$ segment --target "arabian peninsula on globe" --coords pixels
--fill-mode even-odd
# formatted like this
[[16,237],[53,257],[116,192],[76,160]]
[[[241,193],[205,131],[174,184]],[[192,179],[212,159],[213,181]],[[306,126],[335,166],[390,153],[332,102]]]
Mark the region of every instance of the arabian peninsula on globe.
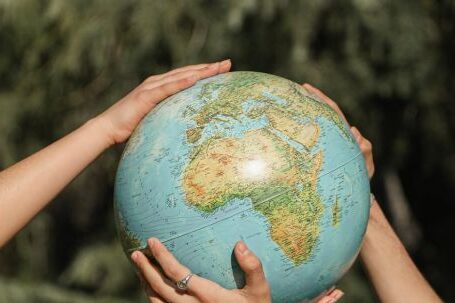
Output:
[[350,267],[357,256],[368,221],[370,188],[363,156],[343,119],[326,104],[295,83],[280,77],[256,72],[231,72],[200,81],[195,85],[165,100],[146,116],[129,140],[118,167],[114,194],[117,224],[124,249],[128,254],[134,250],[146,248],[148,237],[157,237],[168,247],[180,262],[188,267],[196,274],[214,281],[227,288],[243,287],[243,274],[233,256],[234,244],[243,239],[261,260],[272,291],[273,302],[307,302],[334,285]]

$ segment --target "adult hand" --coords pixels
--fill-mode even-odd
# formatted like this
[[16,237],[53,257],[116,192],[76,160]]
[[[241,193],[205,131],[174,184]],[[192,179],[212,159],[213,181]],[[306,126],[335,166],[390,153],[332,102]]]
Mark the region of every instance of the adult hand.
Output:
[[[374,174],[375,169],[374,164],[372,152],[372,145],[370,141],[363,137],[359,130],[355,126],[350,127],[350,128],[353,135],[357,142],[364,157],[368,173],[370,180]],[[318,89],[314,87],[307,83],[301,85],[312,95],[316,97],[320,100],[324,102],[328,105],[341,116],[348,125],[350,125],[347,120],[345,116],[337,104],[330,98]]]
[[[131,256],[133,261],[139,269],[142,281],[145,287],[149,302],[154,303],[164,303],[168,302],[177,303],[219,303],[223,302],[230,303],[271,303],[271,297],[270,289],[264,274],[260,260],[248,248],[244,242],[240,241],[235,246],[234,253],[240,266],[245,273],[246,285],[243,289],[226,289],[215,283],[209,280],[193,275],[188,282],[186,292],[179,291],[176,289],[174,281],[179,281],[190,273],[189,269],[179,263],[175,258],[157,238],[151,238],[148,242],[150,252],[161,267],[162,271],[156,266],[152,264],[144,254],[138,251],[134,252]],[[317,303],[334,303],[344,294],[338,290],[334,290],[318,300]]]
[[152,76],[148,78],[124,97],[96,118],[95,119],[101,127],[109,144],[121,143],[127,139],[140,121],[150,111],[160,102],[166,98],[180,91],[193,85],[199,80],[229,71],[231,64],[230,59],[225,61],[208,64],[191,65],[175,69],[166,73]]

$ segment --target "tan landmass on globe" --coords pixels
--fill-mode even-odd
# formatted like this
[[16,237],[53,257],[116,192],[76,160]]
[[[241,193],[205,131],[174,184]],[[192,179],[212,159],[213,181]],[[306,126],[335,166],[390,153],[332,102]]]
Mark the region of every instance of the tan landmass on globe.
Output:
[[[316,120],[321,117],[334,122],[344,137],[349,140],[353,140],[342,119],[326,104],[308,95],[306,91],[298,85],[285,79],[265,74],[249,72],[225,74],[225,80],[220,82],[209,82],[202,87],[200,98],[207,101],[201,109],[186,112],[184,116],[196,122],[194,127],[187,130],[187,140],[193,147],[190,163],[184,168],[183,185],[187,202],[201,211],[212,212],[234,198],[251,198],[254,209],[263,214],[270,224],[270,237],[296,265],[309,259],[320,233],[319,227],[324,207],[317,190],[317,181],[322,166],[323,156],[321,151],[312,154],[308,151],[316,144],[320,134],[320,128]],[[204,128],[210,123],[219,120],[233,119],[238,120],[242,119],[242,115],[252,118],[266,117],[270,124],[263,129],[247,131],[242,138],[214,136],[201,140]],[[298,150],[281,137],[281,134],[304,147],[303,152]],[[245,108],[246,100],[255,100],[255,105]],[[336,225],[339,220],[338,209],[333,210]]]
[[[187,202],[202,211],[210,212],[225,204],[233,198],[251,198],[255,209],[261,213],[269,220],[271,237],[283,250],[286,255],[297,264],[307,259],[316,243],[319,232],[319,221],[322,215],[323,207],[316,190],[317,180],[322,161],[322,154],[318,152],[315,156],[303,155],[277,136],[266,129],[260,129],[247,132],[243,138],[214,138],[205,142],[194,155],[184,173],[183,184]],[[296,186],[300,182],[306,191],[299,191]],[[302,161],[307,162],[306,169],[299,165]]]
[[217,138],[207,141],[199,150],[185,170],[184,179],[184,187],[188,203],[206,211],[210,211],[241,193],[249,195],[255,188],[270,184],[293,184],[298,181],[298,177],[300,173],[292,159],[298,156],[288,144],[284,144],[279,138],[265,129],[246,132],[243,138]]
[[270,121],[271,127],[275,128],[302,145],[308,149],[312,147],[316,142],[319,136],[320,129],[318,124],[314,123],[300,124],[288,117],[283,113],[275,109],[267,109],[265,112]]

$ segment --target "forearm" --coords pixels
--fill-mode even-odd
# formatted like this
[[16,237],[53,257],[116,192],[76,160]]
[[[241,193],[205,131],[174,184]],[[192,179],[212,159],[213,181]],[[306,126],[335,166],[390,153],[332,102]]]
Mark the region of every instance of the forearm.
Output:
[[29,157],[0,172],[0,248],[44,207],[69,183],[88,165],[111,144],[104,134],[102,129],[95,118],[68,135]]
[[229,60],[208,64],[201,64],[183,67],[160,75],[150,76],[129,93],[96,118],[91,120],[75,131],[33,155],[0,173],[0,247],[4,244],[50,201],[87,166],[101,153],[112,144],[124,142],[130,135],[142,118],[164,99],[195,84],[199,80],[226,72],[230,69],[231,64]]
[[442,302],[414,264],[401,242],[385,217],[377,202],[374,203],[371,210],[370,220],[361,252],[361,256],[368,273],[381,302],[424,302],[429,303],[438,302]]

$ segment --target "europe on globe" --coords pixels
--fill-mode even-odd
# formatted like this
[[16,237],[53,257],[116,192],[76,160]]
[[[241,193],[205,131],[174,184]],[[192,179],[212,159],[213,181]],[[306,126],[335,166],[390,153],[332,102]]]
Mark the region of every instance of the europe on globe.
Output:
[[214,281],[227,288],[239,288],[243,286],[243,274],[233,256],[234,244],[242,239],[262,261],[265,273],[271,287],[273,302],[308,302],[334,285],[352,265],[358,253],[367,224],[370,205],[369,183],[363,157],[344,120],[325,103],[309,93],[298,84],[277,76],[254,72],[231,72],[200,81],[193,86],[168,98],[145,117],[128,141],[117,170],[114,199],[117,226],[124,249],[129,254],[135,250],[146,250],[148,237],[157,237],[166,245],[179,261],[196,274]]

